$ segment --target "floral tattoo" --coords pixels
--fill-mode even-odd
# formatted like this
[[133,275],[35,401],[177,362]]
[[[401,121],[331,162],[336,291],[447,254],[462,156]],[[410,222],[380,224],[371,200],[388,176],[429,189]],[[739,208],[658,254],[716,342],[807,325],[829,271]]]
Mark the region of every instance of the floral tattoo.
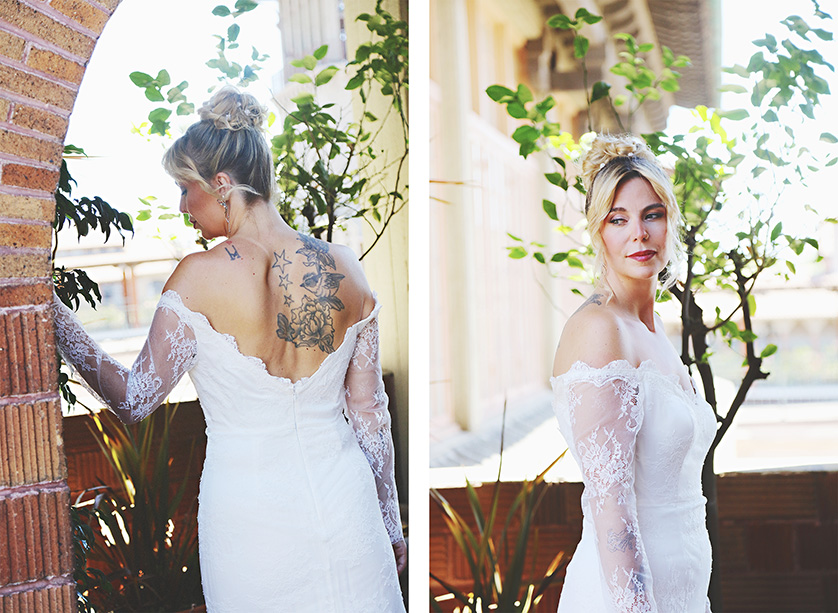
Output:
[[[291,319],[281,312],[277,316],[277,328],[276,333],[279,338],[293,343],[297,347],[316,347],[327,354],[334,351],[334,331],[332,311],[341,311],[345,306],[336,295],[341,281],[345,276],[334,271],[336,267],[334,258],[330,255],[328,243],[300,234],[298,238],[304,245],[295,252],[305,257],[304,266],[314,268],[313,272],[306,273],[300,286],[312,295],[303,295],[300,305],[291,309]],[[284,250],[273,267],[279,267],[284,273],[285,264],[280,264],[284,259]],[[280,283],[284,288],[288,282],[288,275],[280,277]]]

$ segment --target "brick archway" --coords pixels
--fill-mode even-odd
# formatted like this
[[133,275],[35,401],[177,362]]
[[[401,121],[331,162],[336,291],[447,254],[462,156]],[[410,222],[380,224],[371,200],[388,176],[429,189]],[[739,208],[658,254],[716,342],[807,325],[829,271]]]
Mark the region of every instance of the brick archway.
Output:
[[0,0],[0,610],[47,612],[76,610],[72,543],[68,513],[69,505],[51,311],[50,251],[54,201],[52,195],[57,185],[63,144],[78,89],[97,40],[120,0]]

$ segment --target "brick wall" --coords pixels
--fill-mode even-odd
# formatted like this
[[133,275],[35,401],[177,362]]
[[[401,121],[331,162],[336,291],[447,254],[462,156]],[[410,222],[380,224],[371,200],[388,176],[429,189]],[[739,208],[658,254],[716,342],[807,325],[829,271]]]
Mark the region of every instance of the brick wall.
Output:
[[0,0],[0,611],[53,612],[75,610],[75,593],[72,577],[72,546],[68,516],[69,491],[67,486],[51,312],[50,249],[54,204],[52,196],[57,184],[64,138],[79,85],[97,39],[120,0]]
[[[746,473],[722,475],[718,482],[721,548],[713,554],[721,573],[724,613],[745,613],[838,612],[838,472],[806,472],[802,473]],[[533,525],[539,547],[535,568],[545,570],[557,551],[572,553],[581,535],[580,483],[550,484]],[[455,586],[468,592],[470,583],[467,563],[447,531],[437,505],[431,501],[430,532],[430,571]],[[465,517],[471,517],[464,489],[445,489],[441,493]],[[505,519],[509,506],[521,484],[502,484],[499,517]],[[560,596],[561,585],[549,589],[535,610],[554,613]],[[487,509],[493,489],[493,484],[478,488],[478,495]],[[432,580],[432,592],[436,595],[446,592]],[[450,612],[456,605],[455,601],[445,601],[443,609]]]

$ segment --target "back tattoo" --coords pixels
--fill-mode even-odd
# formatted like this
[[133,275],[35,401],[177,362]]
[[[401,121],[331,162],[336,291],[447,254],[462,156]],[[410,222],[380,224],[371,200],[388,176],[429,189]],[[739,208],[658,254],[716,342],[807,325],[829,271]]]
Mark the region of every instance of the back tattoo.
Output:
[[[314,268],[313,272],[306,273],[300,286],[310,294],[302,297],[301,304],[291,307],[291,319],[282,313],[278,313],[276,334],[279,338],[293,343],[295,347],[316,347],[327,354],[335,351],[332,311],[341,311],[345,306],[336,294],[344,275],[332,271],[336,270],[335,260],[329,253],[329,244],[298,233],[298,238],[304,245],[295,252],[305,257],[304,266]],[[280,284],[284,289],[290,286],[289,275],[285,273],[285,267],[292,262],[286,258],[284,249],[281,254],[274,253],[275,261],[271,268],[279,268]],[[285,304],[291,306],[295,301],[286,295]]]

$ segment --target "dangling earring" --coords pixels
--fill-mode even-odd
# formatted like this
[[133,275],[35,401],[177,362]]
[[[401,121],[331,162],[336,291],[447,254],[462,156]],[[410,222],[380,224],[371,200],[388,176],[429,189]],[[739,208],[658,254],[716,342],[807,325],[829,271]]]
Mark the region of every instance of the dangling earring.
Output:
[[225,212],[226,235],[229,237],[229,207],[228,202],[223,200],[219,200],[218,203],[224,208]]

